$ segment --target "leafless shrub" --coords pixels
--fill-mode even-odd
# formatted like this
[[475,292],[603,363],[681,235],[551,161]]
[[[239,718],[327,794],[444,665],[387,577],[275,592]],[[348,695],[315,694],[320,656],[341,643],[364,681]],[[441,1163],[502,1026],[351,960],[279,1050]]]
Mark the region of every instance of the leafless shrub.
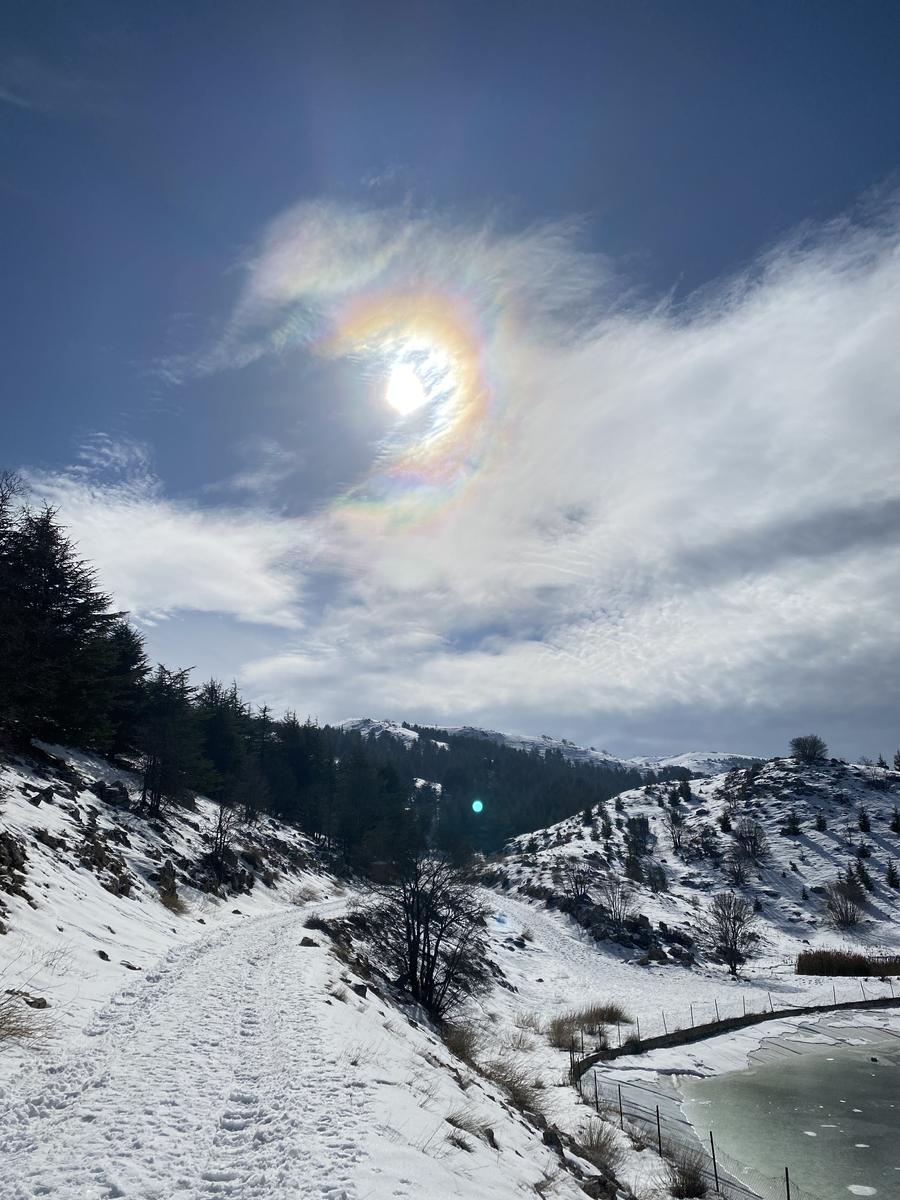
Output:
[[826,758],[828,751],[825,741],[818,735],[811,734],[794,737],[790,743],[791,756],[797,761],[807,764],[811,764]]
[[534,940],[534,933],[530,926],[524,926],[521,931],[521,938],[527,942],[530,942]]
[[833,925],[837,928],[842,929],[851,928],[859,924],[863,916],[859,893],[853,886],[843,881],[838,881],[826,885],[824,895],[825,908]]
[[624,1149],[619,1141],[616,1129],[611,1125],[599,1120],[592,1119],[579,1134],[576,1153],[597,1167],[614,1177],[624,1158]]
[[606,911],[613,924],[621,929],[634,912],[634,893],[632,887],[621,879],[609,874],[598,887],[598,902]]
[[223,803],[218,803],[216,817],[211,834],[211,848],[209,858],[217,877],[221,881],[224,872],[227,855],[232,851],[239,825],[238,812]]
[[571,898],[578,900],[587,898],[591,882],[591,872],[582,861],[574,857],[560,856],[553,862],[553,870],[559,877],[566,895]]
[[441,1021],[471,995],[487,987],[490,982],[483,931],[487,911],[478,893],[452,863],[422,854],[409,859],[397,870],[395,880],[376,889],[376,899],[361,911],[370,945],[410,995]]
[[666,1184],[671,1195],[678,1200],[693,1200],[707,1196],[709,1189],[704,1173],[705,1157],[701,1151],[688,1148],[681,1148],[668,1154],[665,1169]]
[[733,832],[734,841],[748,860],[758,865],[765,861],[769,853],[769,842],[765,831],[760,823],[750,818],[743,818],[735,826]]
[[739,847],[735,847],[726,857],[724,867],[726,877],[732,885],[737,887],[746,885],[749,880],[750,872],[750,861]]
[[736,975],[739,968],[752,953],[758,941],[756,929],[758,919],[752,905],[742,897],[732,892],[716,894],[700,923],[700,934],[711,950],[722,958],[732,975]]

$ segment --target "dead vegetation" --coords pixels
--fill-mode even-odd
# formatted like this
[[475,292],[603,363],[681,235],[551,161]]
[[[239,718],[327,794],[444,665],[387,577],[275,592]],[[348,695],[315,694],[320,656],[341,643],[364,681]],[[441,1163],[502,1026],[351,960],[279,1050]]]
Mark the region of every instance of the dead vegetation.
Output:
[[603,1045],[608,1028],[625,1024],[631,1024],[631,1018],[618,1002],[605,1002],[586,1006],[581,1009],[568,1011],[552,1018],[547,1027],[547,1035],[551,1045],[559,1049],[569,1050],[577,1039],[584,1035],[592,1036]]

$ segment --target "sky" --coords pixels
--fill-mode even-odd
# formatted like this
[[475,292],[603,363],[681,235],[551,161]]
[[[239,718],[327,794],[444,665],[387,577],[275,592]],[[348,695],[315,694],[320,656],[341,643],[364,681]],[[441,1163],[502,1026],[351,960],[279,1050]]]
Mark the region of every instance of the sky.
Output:
[[891,754],[900,742],[900,357],[895,353],[900,323],[900,9],[893,3],[576,2],[190,3],[10,3],[0,15],[0,315],[4,361],[0,464],[23,474],[35,500],[51,502],[108,590],[144,632],[152,659],[237,682],[252,701],[331,721],[366,715],[552,734],[628,755],[702,748],[774,755],[798,732],[819,731],[837,754]]

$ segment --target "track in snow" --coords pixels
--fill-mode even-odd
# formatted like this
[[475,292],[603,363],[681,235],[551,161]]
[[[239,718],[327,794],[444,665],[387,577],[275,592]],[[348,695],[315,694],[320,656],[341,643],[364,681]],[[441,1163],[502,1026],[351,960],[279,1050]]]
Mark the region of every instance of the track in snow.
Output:
[[0,1092],[0,1192],[5,1200],[50,1196],[58,1200],[103,1200],[112,1196],[138,1200],[199,1200],[209,1197],[238,1197],[254,1200],[295,1200],[300,1195],[318,1200],[354,1200],[354,1168],[363,1156],[357,1133],[365,1125],[369,1101],[363,1084],[347,1089],[334,1035],[325,1028],[323,950],[299,949],[304,913],[293,911],[248,922],[173,953],[133,989],[119,994],[95,1019],[78,1051],[61,1060],[31,1064]]

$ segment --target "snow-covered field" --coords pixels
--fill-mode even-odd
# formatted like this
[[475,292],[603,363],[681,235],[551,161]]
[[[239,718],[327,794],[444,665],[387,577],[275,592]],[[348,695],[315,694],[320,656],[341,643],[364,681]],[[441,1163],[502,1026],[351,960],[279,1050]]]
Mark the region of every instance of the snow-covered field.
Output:
[[[4,1200],[201,1197],[322,1197],[334,1200],[411,1196],[508,1197],[585,1195],[569,1165],[588,1181],[595,1169],[540,1131],[545,1123],[578,1136],[593,1118],[567,1079],[568,1054],[551,1046],[545,1032],[550,1018],[584,1005],[615,1000],[650,1038],[665,1028],[749,1009],[826,1001],[833,985],[793,974],[793,956],[804,941],[834,944],[815,888],[846,862],[846,829],[864,804],[872,823],[870,869],[879,880],[866,921],[853,938],[869,948],[897,946],[896,901],[880,878],[898,839],[886,827],[900,777],[875,782],[871,770],[833,765],[805,772],[781,760],[761,769],[748,803],[770,831],[771,857],[747,887],[762,896],[763,951],[736,980],[715,962],[649,961],[640,950],[595,940],[571,918],[516,889],[553,881],[559,855],[581,859],[602,874],[621,852],[626,817],[646,814],[669,881],[667,892],[638,887],[640,907],[652,924],[691,929],[711,890],[723,885],[715,860],[683,861],[666,842],[657,794],[642,789],[623,795],[608,845],[577,817],[517,842],[501,863],[508,887],[484,889],[490,955],[499,969],[497,984],[463,1014],[477,1038],[476,1059],[484,1066],[501,1059],[519,1066],[534,1087],[541,1119],[528,1120],[486,1076],[453,1056],[424,1019],[357,974],[325,933],[306,927],[312,913],[338,915],[358,893],[323,870],[314,846],[297,832],[266,820],[247,835],[246,861],[256,880],[249,891],[219,897],[192,886],[192,865],[202,856],[214,811],[207,801],[153,824],[90,790],[97,780],[134,789],[134,779],[89,756],[66,756],[83,786],[58,785],[23,764],[1,767],[3,832],[28,848],[23,881],[0,895],[6,932],[0,939],[2,982],[50,1002],[35,1014],[43,1034],[30,1044],[0,1043],[0,1193]],[[600,1095],[621,1083],[656,1094],[668,1121],[681,1120],[671,1075],[741,1068],[765,1037],[822,1037],[798,1018],[687,1046],[617,1060],[596,1070]],[[614,1130],[620,1182],[642,1198],[665,1195],[658,1155]],[[734,776],[694,781],[685,821],[714,824],[729,802]],[[162,904],[157,877],[166,859],[176,866],[180,904],[176,911]],[[777,831],[792,807],[801,814],[801,834],[787,837]],[[837,981],[838,1000],[856,998],[861,985]],[[867,995],[886,994],[889,985],[867,980]],[[827,830],[814,830],[811,815],[826,813]],[[892,1018],[866,1015],[875,1026]]]

